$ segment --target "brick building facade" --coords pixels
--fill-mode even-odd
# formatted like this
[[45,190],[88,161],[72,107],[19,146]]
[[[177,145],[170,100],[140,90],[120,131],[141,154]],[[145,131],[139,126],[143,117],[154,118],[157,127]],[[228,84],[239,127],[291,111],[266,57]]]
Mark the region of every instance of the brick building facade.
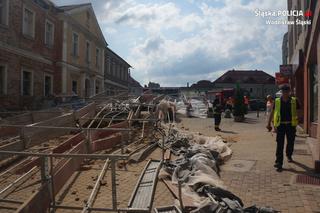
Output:
[[129,70],[132,66],[129,64],[123,59],[113,51],[109,48],[107,46],[105,53],[105,81],[104,79],[105,87],[106,91],[111,91],[112,93],[116,90],[128,90],[129,78]]
[[[320,116],[319,109],[319,85],[320,41],[320,2],[316,0],[305,1],[293,0],[288,0],[288,9],[302,10],[310,15],[303,17],[303,19],[312,21],[310,25],[288,25],[288,51],[287,60],[289,65],[292,65],[293,69],[292,75],[290,79],[290,82],[294,92],[302,104],[302,112],[299,114],[303,116],[301,124],[300,124],[308,135],[308,144],[310,144],[313,155],[313,159],[316,161],[315,166],[320,173],[320,144],[319,140],[320,130],[320,125],[318,125]],[[289,17],[289,20],[293,20],[298,17]]]
[[80,97],[91,97],[104,91],[104,55],[105,48],[107,44],[103,35],[91,4],[84,4],[64,6],[58,7],[60,11],[59,17],[63,23],[63,29],[62,58],[60,63],[62,71],[62,94],[67,96],[76,95]]
[[57,82],[60,77],[59,70],[56,63],[61,57],[61,25],[56,15],[58,11],[52,3],[45,1],[19,0],[0,0],[1,15],[0,24],[0,107],[13,109],[24,108],[39,108],[38,103],[42,102],[53,94],[59,94],[61,91],[59,84],[52,82]]
[[130,65],[122,58],[109,48],[100,27],[91,4],[84,4],[61,6],[54,5],[50,0],[0,0],[0,109],[37,109],[50,106],[44,104],[59,96],[61,101],[67,96],[91,97],[107,90],[128,90]]

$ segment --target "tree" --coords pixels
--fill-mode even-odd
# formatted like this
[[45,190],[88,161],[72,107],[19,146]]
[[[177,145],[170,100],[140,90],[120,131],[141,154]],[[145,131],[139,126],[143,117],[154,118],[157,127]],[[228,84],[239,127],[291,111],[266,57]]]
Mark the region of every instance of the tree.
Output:
[[244,98],[244,94],[239,85],[240,84],[237,84],[235,93],[234,110],[233,114],[234,116],[234,120],[237,122],[242,122],[244,120],[245,110]]

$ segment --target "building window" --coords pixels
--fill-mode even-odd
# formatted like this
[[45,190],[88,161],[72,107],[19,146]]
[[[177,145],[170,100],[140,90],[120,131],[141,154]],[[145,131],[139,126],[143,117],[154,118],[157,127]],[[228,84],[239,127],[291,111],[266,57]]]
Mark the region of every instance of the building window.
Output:
[[74,56],[78,56],[79,44],[79,37],[77,33],[73,33],[73,37],[72,42],[73,43],[72,48],[72,55]]
[[91,59],[90,54],[90,43],[88,40],[86,43],[86,61],[89,65]]
[[90,26],[90,18],[91,16],[89,11],[87,11],[86,16],[86,22],[88,29]]
[[100,49],[98,48],[96,48],[96,67],[99,68],[100,66]]
[[25,7],[24,6],[23,17],[23,34],[30,37],[34,38],[35,24],[35,13],[31,10]]
[[116,77],[115,76],[115,64],[116,63],[112,62],[111,71],[112,76]]
[[32,72],[24,70],[22,72],[22,95],[25,96],[32,96],[33,94],[33,85]]
[[6,77],[6,66],[0,65],[0,95],[6,95],[7,80]]
[[52,95],[53,91],[53,80],[52,76],[48,75],[45,75],[44,80],[44,96],[47,97],[51,95]]
[[73,95],[77,95],[78,91],[77,81],[72,81],[72,91]]
[[48,46],[53,46],[54,40],[54,24],[51,22],[47,20],[46,19],[45,30],[45,44]]
[[99,94],[100,88],[100,83],[101,82],[97,81],[96,82],[95,94]]
[[318,120],[318,68],[317,64],[314,64],[309,67],[310,71],[310,92],[311,102],[310,106],[311,108],[310,110],[311,114],[311,121],[313,122],[317,122]]
[[9,0],[0,0],[0,24],[4,25],[8,25],[9,13]]

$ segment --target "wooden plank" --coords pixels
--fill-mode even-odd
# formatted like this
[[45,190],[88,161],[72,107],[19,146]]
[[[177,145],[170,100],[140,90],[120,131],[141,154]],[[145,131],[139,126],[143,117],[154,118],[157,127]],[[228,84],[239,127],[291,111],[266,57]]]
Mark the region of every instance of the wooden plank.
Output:
[[[58,165],[54,168],[53,182],[54,180],[54,194],[57,194],[63,186],[72,175],[80,166],[83,160],[83,158],[71,158],[66,161],[65,162],[63,158],[62,161],[66,163],[62,166]],[[71,153],[76,154],[74,153],[84,154],[85,152],[85,144],[82,142],[72,149],[69,153]]]
[[45,184],[41,186],[40,190],[30,196],[28,200],[24,202],[24,204],[15,212],[18,213],[42,213],[47,212],[48,209],[50,205],[50,192],[48,184]]
[[165,153],[164,160],[170,160],[171,158],[171,150],[169,149],[167,149]]
[[119,134],[110,135],[112,136],[105,138],[94,141],[91,144],[91,149],[94,153],[95,152],[112,148],[117,146],[121,144],[121,138],[122,140],[121,133],[117,133]]

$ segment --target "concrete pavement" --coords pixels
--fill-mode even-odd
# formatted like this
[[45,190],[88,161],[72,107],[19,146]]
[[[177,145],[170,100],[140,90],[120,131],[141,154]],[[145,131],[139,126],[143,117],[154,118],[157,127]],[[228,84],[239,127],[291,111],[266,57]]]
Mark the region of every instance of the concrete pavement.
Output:
[[259,206],[270,206],[282,212],[320,212],[320,186],[300,184],[296,182],[297,175],[302,174],[307,174],[314,175],[312,172],[312,162],[311,152],[308,146],[305,142],[305,138],[297,137],[295,145],[295,152],[293,157],[296,163],[284,162],[284,171],[280,173],[276,172],[274,167],[276,143],[274,133],[267,132],[266,127],[266,118],[262,112],[259,118],[256,117],[256,113],[250,113],[244,123],[236,123],[231,119],[223,119],[221,127],[222,132],[215,132],[213,125],[213,119],[183,118],[178,127],[210,136],[220,135],[230,143],[233,154],[232,158],[222,167],[221,177],[228,189],[237,195],[242,199],[246,206],[250,206],[255,204]]

